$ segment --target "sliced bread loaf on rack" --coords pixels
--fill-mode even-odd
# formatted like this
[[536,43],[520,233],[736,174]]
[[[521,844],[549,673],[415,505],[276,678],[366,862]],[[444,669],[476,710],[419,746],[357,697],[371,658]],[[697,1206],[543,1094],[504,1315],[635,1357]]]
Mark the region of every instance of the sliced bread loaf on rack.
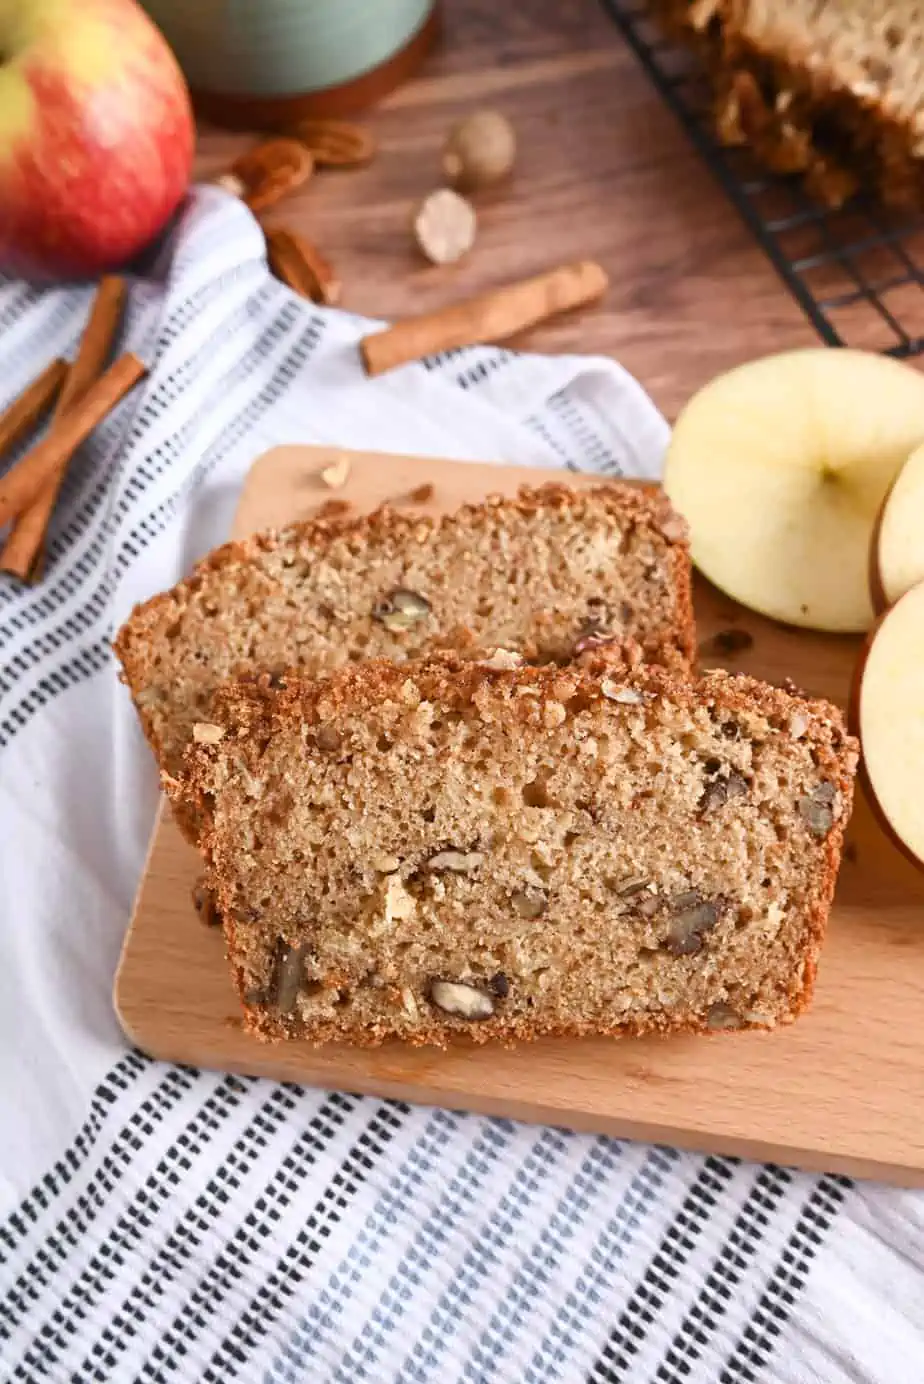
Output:
[[694,42],[704,55],[713,86],[717,131],[726,144],[747,144],[772,171],[802,176],[809,191],[834,207],[864,186],[891,204],[920,206],[924,200],[924,2],[914,0],[775,0],[650,0],[671,30]]

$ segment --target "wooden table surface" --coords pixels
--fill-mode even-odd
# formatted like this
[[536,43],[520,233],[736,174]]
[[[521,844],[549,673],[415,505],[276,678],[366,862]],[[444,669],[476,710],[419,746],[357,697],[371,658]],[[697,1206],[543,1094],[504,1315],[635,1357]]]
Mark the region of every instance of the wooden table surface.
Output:
[[[640,379],[669,417],[702,382],[736,362],[772,350],[818,342],[815,335],[596,0],[520,0],[513,6],[493,0],[445,0],[444,36],[418,76],[362,118],[380,138],[380,155],[366,170],[320,174],[266,217],[305,232],[334,262],[344,283],[343,306],[369,315],[391,318],[423,311],[564,261],[584,257],[597,258],[611,274],[611,288],[603,304],[524,334],[515,344],[538,351],[600,353],[615,357]],[[473,108],[490,105],[504,112],[518,129],[519,157],[515,178],[506,188],[478,198],[480,230],[473,252],[455,267],[430,267],[418,256],[408,230],[413,206],[440,183],[439,155],[448,125]],[[202,177],[226,165],[251,138],[203,128],[197,170]]]

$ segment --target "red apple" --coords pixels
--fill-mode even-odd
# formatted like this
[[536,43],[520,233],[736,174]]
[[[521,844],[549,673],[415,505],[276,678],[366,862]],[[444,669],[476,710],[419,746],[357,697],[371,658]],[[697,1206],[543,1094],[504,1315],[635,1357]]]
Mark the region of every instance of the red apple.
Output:
[[194,143],[194,129],[187,88],[176,61],[163,36],[134,0],[6,0],[0,6],[0,269],[38,277],[91,276],[122,265],[151,241],[176,208],[188,184]]

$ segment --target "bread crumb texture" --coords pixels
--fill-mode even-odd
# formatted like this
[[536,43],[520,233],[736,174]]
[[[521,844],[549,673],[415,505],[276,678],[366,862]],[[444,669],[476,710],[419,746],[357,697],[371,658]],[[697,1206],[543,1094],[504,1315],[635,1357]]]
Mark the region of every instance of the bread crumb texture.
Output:
[[167,781],[170,793],[205,822],[201,843],[250,1029],[261,1037],[376,1044],[392,1036],[418,1044],[523,1040],[540,1036],[770,1029],[795,1019],[809,1001],[850,807],[857,752],[834,706],[719,672],[695,683],[630,662],[601,670],[489,666],[448,657],[402,666],[379,661],[311,680],[296,672],[228,684],[212,700],[208,733],[190,745],[181,779]]
[[176,774],[196,723],[209,724],[211,694],[224,679],[299,666],[316,677],[372,657],[406,661],[447,647],[474,656],[501,646],[530,660],[563,662],[627,636],[637,640],[647,658],[676,667],[692,660],[695,650],[686,528],[658,487],[614,483],[577,490],[556,483],[437,518],[386,508],[362,518],[316,520],[221,547],[199,564],[190,578],[137,608],[116,638],[115,647],[145,731],[163,771]]

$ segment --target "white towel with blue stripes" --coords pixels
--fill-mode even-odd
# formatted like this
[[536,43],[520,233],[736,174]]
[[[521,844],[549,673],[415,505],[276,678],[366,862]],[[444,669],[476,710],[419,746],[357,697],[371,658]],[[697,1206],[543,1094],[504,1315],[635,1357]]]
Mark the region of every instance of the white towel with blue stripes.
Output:
[[[0,1379],[24,1381],[151,1381],[496,1384],[715,1384],[919,1384],[924,1377],[924,1196],[715,1157],[165,1065],[132,1050],[112,1014],[111,984],[157,803],[156,774],[115,669],[108,641],[135,602],[172,583],[226,533],[249,463],[270,445],[290,441],[657,476],[668,429],[640,387],[610,360],[548,359],[483,348],[447,354],[368,382],[359,368],[355,343],[368,323],[303,303],[267,274],[260,231],[246,210],[214,190],[192,197],[171,237],[132,288],[123,341],[150,365],[150,376],[93,437],[70,470],[52,530],[45,579],[37,586],[0,585]],[[88,309],[89,287],[39,291],[0,282],[0,407],[54,355],[72,352]]]

